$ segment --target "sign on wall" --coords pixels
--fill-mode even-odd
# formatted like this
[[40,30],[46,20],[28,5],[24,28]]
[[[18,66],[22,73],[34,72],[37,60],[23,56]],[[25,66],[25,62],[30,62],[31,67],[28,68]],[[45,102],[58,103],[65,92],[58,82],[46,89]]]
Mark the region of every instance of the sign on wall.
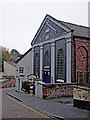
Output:
[[36,76],[32,74],[28,76],[29,80],[29,81],[34,82],[36,78]]

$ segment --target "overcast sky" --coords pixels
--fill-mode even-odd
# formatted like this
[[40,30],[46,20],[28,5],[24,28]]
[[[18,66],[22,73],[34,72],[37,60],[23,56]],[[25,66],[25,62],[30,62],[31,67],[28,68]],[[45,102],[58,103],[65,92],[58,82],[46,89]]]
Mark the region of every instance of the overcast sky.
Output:
[[[73,2],[69,1],[70,2],[61,2],[63,1],[58,2],[58,0],[56,0],[52,2],[48,0],[48,2],[43,0],[43,2],[35,2],[35,0],[32,1],[34,2],[30,2],[27,0],[17,0],[13,1],[13,0],[7,2],[7,0],[3,1],[4,2],[0,2],[0,45],[1,45],[10,49],[16,49],[22,54],[24,54],[31,46],[31,42],[35,35],[38,29],[46,14],[48,14],[59,20],[65,21],[86,26],[88,26],[88,1],[86,0],[80,1],[78,2],[77,0]],[[14,2],[11,2],[12,1]]]

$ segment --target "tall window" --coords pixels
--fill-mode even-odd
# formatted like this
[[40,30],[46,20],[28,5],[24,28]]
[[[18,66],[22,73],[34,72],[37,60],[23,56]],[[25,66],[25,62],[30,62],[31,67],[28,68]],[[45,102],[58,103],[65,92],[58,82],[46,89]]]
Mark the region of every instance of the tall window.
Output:
[[49,52],[47,50],[45,53],[45,62],[44,66],[49,66],[50,62],[49,64],[49,57],[50,59],[49,54]]
[[39,57],[38,53],[36,53],[35,58],[35,74],[38,78],[39,76],[39,69],[40,71],[39,66]]
[[57,67],[57,79],[64,80],[64,53],[63,49],[59,49],[57,55],[57,64],[58,62]]

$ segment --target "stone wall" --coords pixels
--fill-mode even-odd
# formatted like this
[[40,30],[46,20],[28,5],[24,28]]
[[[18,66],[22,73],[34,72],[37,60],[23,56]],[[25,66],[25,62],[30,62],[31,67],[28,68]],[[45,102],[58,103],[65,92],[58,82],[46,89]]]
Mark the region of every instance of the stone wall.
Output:
[[70,84],[64,83],[58,83],[54,84],[47,84],[43,85],[43,98],[46,99],[55,98],[67,96],[73,96],[73,89],[75,85],[76,84],[68,83]]
[[78,86],[75,86],[73,92],[73,96],[74,106],[76,107],[83,108],[89,110],[90,110],[90,88]]

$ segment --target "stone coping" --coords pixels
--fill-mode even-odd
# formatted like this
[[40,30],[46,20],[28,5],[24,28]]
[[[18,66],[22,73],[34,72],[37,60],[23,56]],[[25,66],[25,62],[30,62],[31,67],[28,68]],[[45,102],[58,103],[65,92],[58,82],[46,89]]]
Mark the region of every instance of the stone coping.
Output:
[[83,86],[76,86],[75,84],[75,88],[78,88],[90,91],[90,88]]
[[47,83],[44,85],[48,86],[59,85],[76,85],[76,83]]

